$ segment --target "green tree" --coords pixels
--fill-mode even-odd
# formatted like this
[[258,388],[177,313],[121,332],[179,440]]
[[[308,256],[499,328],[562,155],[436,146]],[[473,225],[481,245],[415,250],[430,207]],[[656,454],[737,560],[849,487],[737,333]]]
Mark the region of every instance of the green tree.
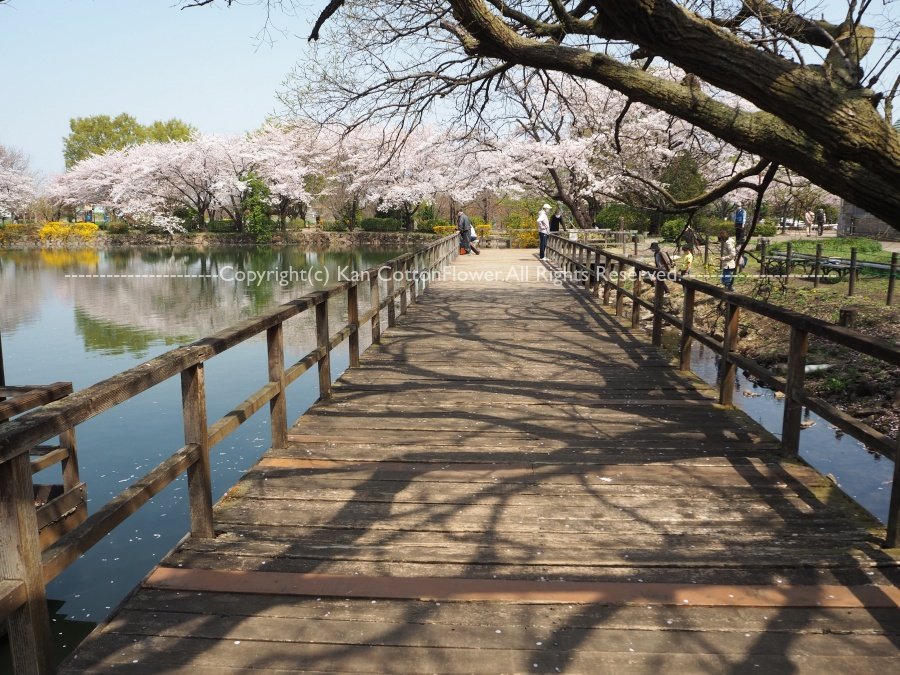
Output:
[[163,142],[174,141],[187,141],[197,132],[196,128],[176,118],[174,118],[164,121],[155,121],[145,127],[147,141]]
[[246,181],[247,187],[243,199],[243,204],[245,231],[252,235],[256,241],[267,241],[271,238],[274,228],[274,224],[270,216],[271,193],[265,183],[255,174],[250,173]]
[[671,160],[668,165],[660,174],[660,181],[668,186],[667,190],[671,196],[680,201],[690,199],[703,194],[707,188],[707,182],[700,172],[696,160],[688,153],[680,153]]
[[156,121],[147,126],[142,125],[131,115],[123,113],[113,118],[107,115],[74,118],[70,119],[70,133],[63,139],[64,145],[63,151],[66,168],[70,168],[75,164],[93,154],[100,154],[112,150],[118,150],[129,146],[151,141],[186,140],[195,132],[194,128],[175,118],[165,121]]

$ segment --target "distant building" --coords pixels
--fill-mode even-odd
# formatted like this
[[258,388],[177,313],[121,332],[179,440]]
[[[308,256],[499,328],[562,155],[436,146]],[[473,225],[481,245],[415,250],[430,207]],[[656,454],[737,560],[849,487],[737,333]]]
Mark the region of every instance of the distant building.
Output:
[[838,226],[838,236],[861,236],[875,239],[900,241],[900,231],[891,226],[860,208],[854,205],[842,200]]

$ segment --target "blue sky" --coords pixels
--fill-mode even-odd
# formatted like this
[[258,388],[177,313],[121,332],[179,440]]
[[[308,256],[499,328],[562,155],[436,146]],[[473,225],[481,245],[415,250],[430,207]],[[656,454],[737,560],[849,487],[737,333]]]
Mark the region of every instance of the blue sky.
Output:
[[[276,91],[294,64],[303,56],[307,42],[299,37],[278,35],[274,45],[261,44],[257,35],[266,18],[257,6],[206,7],[180,11],[173,0],[13,0],[0,5],[0,62],[2,66],[2,101],[0,105],[0,143],[20,149],[30,156],[32,168],[45,175],[63,171],[62,144],[71,117],[128,112],[142,123],[177,117],[208,133],[238,133],[254,128],[277,108]],[[281,22],[305,38],[309,23],[303,19],[280,17]]]

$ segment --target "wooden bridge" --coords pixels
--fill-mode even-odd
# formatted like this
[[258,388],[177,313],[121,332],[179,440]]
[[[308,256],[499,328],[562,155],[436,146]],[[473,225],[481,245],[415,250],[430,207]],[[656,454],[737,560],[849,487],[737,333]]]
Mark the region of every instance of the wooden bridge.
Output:
[[[88,417],[168,376],[182,373],[186,447],[42,554],[45,581],[181,471],[189,470],[193,531],[61,667],[63,673],[391,672],[886,673],[900,667],[900,629],[895,488],[889,532],[854,508],[832,483],[795,458],[800,405],[822,406],[801,389],[806,335],[823,333],[897,364],[900,352],[888,345],[793,314],[792,364],[787,381],[770,376],[788,394],[783,443],[731,407],[739,308],[776,309],[695,281],[686,283],[683,315],[666,314],[660,291],[651,302],[641,297],[642,263],[572,242],[554,240],[551,265],[538,261],[530,250],[494,250],[456,260],[453,237],[391,263],[389,271],[445,269],[443,280],[352,282],[296,302],[98,386],[0,428],[0,489],[15,490],[16,449]],[[34,619],[43,586],[35,578],[26,514],[6,498],[4,515],[26,523],[3,535],[3,599],[21,672],[48,672],[41,629]],[[217,423],[206,427],[202,362],[261,329],[268,331],[270,383]],[[272,410],[273,448],[214,506],[207,495],[209,447],[268,401]],[[285,370],[281,323],[307,308],[317,311],[318,347]],[[292,427],[285,426],[282,394],[289,382],[317,363],[322,399]],[[718,392],[687,371],[694,338],[718,347],[726,363]],[[705,336],[692,328],[695,293],[721,295],[727,320],[725,337]],[[657,348],[664,322],[676,322],[681,331],[681,371]],[[332,387],[327,355],[342,340],[350,340],[351,369]],[[332,333],[328,298],[347,297],[347,325]],[[891,457],[893,441],[861,426],[853,431]],[[652,339],[638,327],[643,309],[655,309]],[[366,325],[376,343],[359,359],[359,334]],[[27,552],[12,563],[11,546]]]

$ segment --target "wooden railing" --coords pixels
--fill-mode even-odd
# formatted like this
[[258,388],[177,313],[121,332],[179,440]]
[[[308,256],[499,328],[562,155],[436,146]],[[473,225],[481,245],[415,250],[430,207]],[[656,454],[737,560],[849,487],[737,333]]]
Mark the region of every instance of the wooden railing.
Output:
[[[329,397],[332,383],[330,353],[347,339],[351,368],[359,365],[359,328],[370,321],[373,344],[381,337],[381,311],[386,308],[388,325],[393,326],[399,314],[424,291],[432,275],[452,260],[458,251],[458,236],[453,234],[371,269],[353,274],[353,279],[324,290],[308,294],[213,335],[175,349],[39,409],[0,425],[0,620],[6,618],[16,673],[50,673],[53,669],[45,585],[177,477],[187,471],[191,536],[201,538],[214,538],[213,510],[209,450],[268,403],[270,411],[272,447],[285,446],[288,426],[285,394],[287,387],[313,366],[318,364],[320,398]],[[29,453],[35,446],[57,436],[174,376],[180,376],[185,445],[41,553],[33,500]],[[268,383],[212,425],[207,424],[204,362],[264,331],[267,339]],[[316,347],[290,367],[284,368],[283,322],[310,309],[315,311]],[[348,320],[345,326],[332,335],[329,330],[328,300],[345,296]],[[367,284],[370,289],[369,309],[360,314],[359,284]],[[386,292],[382,300],[381,280],[385,280]]]
[[[665,278],[665,284],[681,286],[685,294],[680,317],[664,310],[664,293],[661,283],[654,284],[651,301],[641,297],[644,286],[658,273],[653,266],[628,257],[552,235],[548,245],[550,258],[573,276],[585,291],[601,299],[603,305],[614,303],[616,316],[626,317],[625,300],[630,300],[630,325],[639,328],[641,308],[652,311],[652,343],[661,347],[663,326],[668,325],[680,330],[679,364],[680,370],[691,370],[691,347],[695,340],[717,352],[721,358],[719,402],[724,405],[733,405],[736,369],[747,371],[767,386],[785,394],[782,427],[782,446],[787,454],[798,454],[803,406],[814,412],[873,451],[894,461],[893,487],[890,500],[885,547],[900,547],[900,435],[894,440],[812,394],[803,387],[809,337],[813,335],[894,366],[900,365],[900,348],[886,341],[866,336],[852,330],[792,311],[691,278]],[[771,319],[791,328],[786,378],[737,353],[739,319],[743,311]],[[724,335],[717,336],[697,330],[694,323],[694,311],[698,293],[719,300],[725,317]]]

